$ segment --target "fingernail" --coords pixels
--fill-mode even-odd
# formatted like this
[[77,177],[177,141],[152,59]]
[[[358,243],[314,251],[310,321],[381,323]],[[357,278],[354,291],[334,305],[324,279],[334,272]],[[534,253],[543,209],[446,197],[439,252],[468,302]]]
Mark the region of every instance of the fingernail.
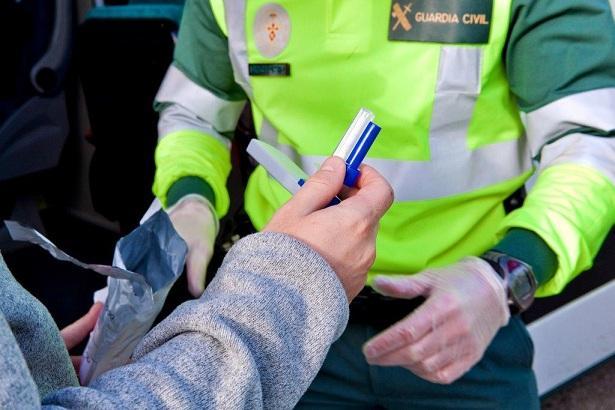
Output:
[[369,359],[376,355],[377,350],[372,346],[370,345],[365,345],[363,349],[363,352],[366,357],[368,360],[369,362]]

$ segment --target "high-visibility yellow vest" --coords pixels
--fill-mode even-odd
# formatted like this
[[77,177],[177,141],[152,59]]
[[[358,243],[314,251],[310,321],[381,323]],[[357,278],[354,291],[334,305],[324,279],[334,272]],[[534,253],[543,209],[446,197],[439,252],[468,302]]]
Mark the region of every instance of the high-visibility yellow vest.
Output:
[[[377,245],[377,258],[371,273],[412,273],[430,266],[444,265],[470,254],[479,254],[495,243],[497,230],[504,216],[502,201],[520,187],[528,177],[531,165],[516,104],[509,90],[501,58],[508,27],[510,1],[494,1],[489,44],[470,45],[388,41],[390,3],[378,1],[361,2],[297,1],[280,2],[288,17],[280,25],[289,24],[289,41],[283,51],[270,59],[260,54],[255,35],[277,19],[267,19],[255,26],[256,15],[269,1],[245,1],[245,16],[233,15],[235,24],[245,23],[244,33],[245,43],[233,44],[234,34],[229,32],[230,48],[245,49],[245,60],[236,63],[244,69],[251,64],[290,64],[291,76],[246,76],[243,80],[250,91],[256,129],[260,137],[289,153],[308,171],[314,170],[324,157],[331,154],[356,111],[363,106],[373,111],[383,130],[370,152],[368,162],[384,174],[394,187],[396,201],[381,223]],[[260,167],[250,178],[246,194],[246,209],[255,226],[260,230],[279,206],[289,199],[289,194]]]
[[[464,256],[480,254],[491,247],[512,226],[536,231],[558,255],[559,269],[554,278],[540,289],[539,295],[559,292],[572,277],[588,267],[615,218],[615,193],[607,160],[559,162],[543,171],[526,207],[506,217],[502,202],[526,182],[533,172],[532,157],[538,157],[542,146],[570,131],[554,125],[549,129],[553,109],[567,114],[588,101],[615,102],[613,89],[589,90],[587,94],[572,95],[529,114],[524,127],[506,75],[503,57],[509,34],[512,0],[458,1],[459,9],[445,13],[427,11],[425,2],[406,2],[315,0],[306,1],[210,0],[210,8],[218,27],[226,38],[233,79],[251,101],[258,137],[280,148],[310,173],[331,153],[360,106],[372,110],[382,131],[365,161],[383,174],[395,189],[395,202],[382,220],[377,240],[377,258],[370,274],[407,274],[455,262]],[[155,193],[164,200],[169,184],[185,175],[200,175],[215,191],[217,212],[223,216],[229,204],[224,185],[230,164],[222,133],[231,130],[243,103],[221,86],[194,86],[198,81],[177,62],[157,100],[195,108],[195,116],[208,119],[206,128],[176,131],[172,126],[157,148],[157,162],[165,167],[156,176]],[[255,227],[261,229],[290,195],[259,166],[250,178],[245,197],[246,209]],[[560,187],[562,174],[583,196],[599,198],[599,208],[569,203],[575,195]],[[585,115],[586,123],[608,131],[612,121],[603,113]],[[599,229],[583,229],[598,217],[602,220]],[[567,228],[557,231],[548,218],[558,221]],[[594,149],[604,142],[584,138]],[[529,127],[536,136],[528,140],[525,130]],[[549,193],[549,185],[557,186],[555,193]],[[564,207],[557,209],[560,196]]]

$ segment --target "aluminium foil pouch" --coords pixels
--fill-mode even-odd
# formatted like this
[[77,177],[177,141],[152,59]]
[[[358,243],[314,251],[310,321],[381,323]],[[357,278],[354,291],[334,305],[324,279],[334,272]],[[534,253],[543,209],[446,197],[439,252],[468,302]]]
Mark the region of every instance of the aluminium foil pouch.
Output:
[[187,252],[187,246],[174,229],[165,211],[158,211],[130,234],[120,240],[116,246],[112,265],[142,275],[145,283],[113,277],[108,277],[108,292],[103,313],[101,314],[84,351],[79,375],[82,384],[87,385],[99,374],[128,362],[136,346],[150,328],[163,306],[169,291],[182,272]]
[[87,385],[103,372],[128,363],[136,346],[147,332],[163,306],[169,291],[182,272],[187,252],[187,246],[174,229],[165,211],[157,211],[132,232],[118,241],[114,253],[113,266],[86,264],[64,253],[46,238],[35,230],[26,228],[15,222],[7,221],[6,225],[12,238],[21,241],[27,241],[38,245],[49,252],[55,258],[107,276],[108,290],[104,309],[99,318],[84,351],[79,376],[82,384]]

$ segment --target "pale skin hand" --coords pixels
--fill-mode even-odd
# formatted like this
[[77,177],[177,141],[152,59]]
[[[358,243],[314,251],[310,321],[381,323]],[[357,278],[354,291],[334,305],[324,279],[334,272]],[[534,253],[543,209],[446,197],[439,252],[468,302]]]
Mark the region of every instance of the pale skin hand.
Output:
[[332,157],[325,161],[321,167],[306,183],[293,198],[276,213],[264,230],[286,233],[304,242],[321,254],[337,274],[346,292],[349,302],[357,295],[364,285],[367,272],[375,260],[375,242],[379,220],[393,202],[393,192],[391,186],[379,173],[369,166],[363,166],[357,188],[344,191],[345,199],[338,205],[327,207],[332,198],[342,190],[345,171],[345,164],[340,158]]
[[398,277],[376,277],[373,286],[378,292],[391,297],[410,299],[422,295],[427,299],[417,310],[368,341],[362,350],[369,364],[383,366],[402,366],[418,376],[435,383],[448,384],[458,379],[480,360],[497,331],[508,322],[510,316],[503,284],[487,262],[475,257],[470,257],[448,267],[428,270],[412,276]]
[[203,201],[191,198],[187,198],[174,207],[169,214],[172,224],[178,233],[186,243],[188,247],[188,253],[186,257],[186,269],[189,292],[195,297],[199,297],[203,293],[207,267],[213,255],[213,251],[216,235],[216,231],[215,216]]
[[[81,343],[87,337],[94,328],[99,317],[103,310],[104,306],[101,302],[96,302],[85,315],[73,323],[67,326],[60,331],[61,336],[66,346],[67,350],[70,350]],[[82,356],[71,356],[71,361],[76,372],[78,375],[81,362]]]

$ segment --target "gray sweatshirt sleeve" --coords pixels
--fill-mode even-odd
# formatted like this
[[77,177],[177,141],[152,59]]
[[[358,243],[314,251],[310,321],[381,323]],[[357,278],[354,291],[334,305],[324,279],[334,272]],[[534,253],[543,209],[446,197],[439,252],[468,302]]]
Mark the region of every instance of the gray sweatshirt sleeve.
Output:
[[[48,310],[32,295],[17,282],[11,273],[0,255],[0,311],[8,324],[12,333],[11,338],[15,339],[28,369],[27,373],[31,374],[40,395],[44,396],[58,389],[70,386],[78,386],[79,384],[63,340],[60,335],[59,330]],[[0,346],[0,353],[9,348],[4,339]],[[8,374],[2,371],[0,377]],[[2,379],[1,384],[5,384],[6,379]],[[7,359],[12,356],[8,354]]]
[[103,374],[87,388],[66,388],[46,397],[43,404],[77,408],[135,408],[220,408],[229,409],[250,408],[292,408],[309,386],[322,364],[330,345],[341,335],[348,318],[348,307],[345,292],[334,272],[323,258],[305,244],[286,235],[275,233],[259,233],[245,238],[232,248],[214,279],[200,299],[185,303],[149,333],[136,350],[133,363]]

